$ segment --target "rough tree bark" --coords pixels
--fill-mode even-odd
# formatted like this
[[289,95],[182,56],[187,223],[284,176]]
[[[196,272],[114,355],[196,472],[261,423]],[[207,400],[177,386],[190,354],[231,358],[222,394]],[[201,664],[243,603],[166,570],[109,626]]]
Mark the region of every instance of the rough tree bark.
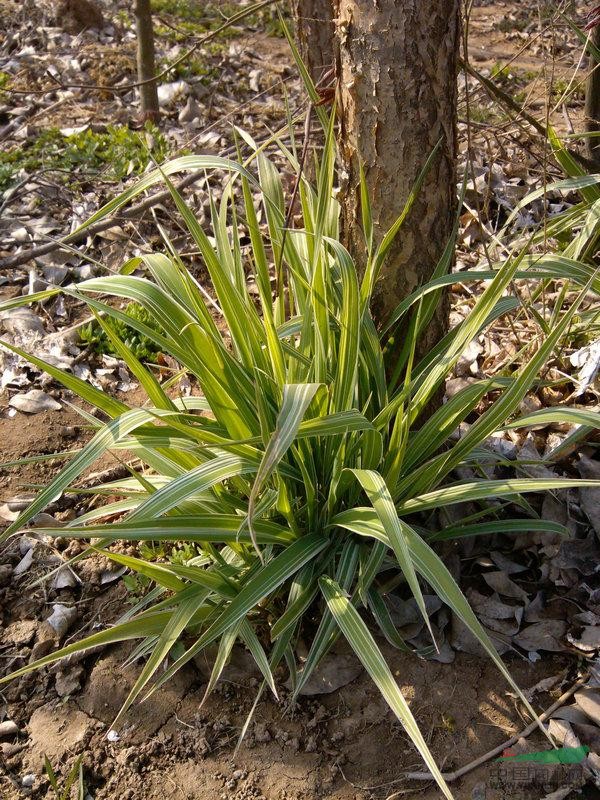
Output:
[[[451,235],[456,207],[456,140],[457,64],[460,23],[460,0],[336,0],[336,21],[339,133],[341,168],[343,229],[347,245],[360,266],[364,264],[365,249],[360,227],[359,163],[363,164],[373,211],[376,242],[380,240],[399,214],[420,171],[439,139],[443,142],[417,200],[398,237],[377,284],[372,311],[377,322],[383,321],[403,298],[430,277]],[[444,301],[417,349],[422,353],[441,337],[447,326],[447,306]]]
[[159,121],[159,107],[156,81],[152,80],[155,76],[155,57],[154,38],[150,0],[134,0],[134,10],[136,23],[137,45],[137,66],[138,80],[141,84],[139,88],[141,105],[141,115],[143,120]]
[[[600,133],[600,65],[590,56],[590,65],[592,69],[587,80],[585,102],[585,130],[596,134]],[[600,136],[586,138],[586,155],[596,169],[600,169]],[[596,48],[600,48],[600,25],[596,25],[592,30],[590,36],[591,42]]]
[[296,24],[297,39],[301,55],[314,82],[317,83],[323,74],[333,67],[334,59],[334,50],[333,46],[334,32],[332,5],[333,0],[293,0],[293,11]]

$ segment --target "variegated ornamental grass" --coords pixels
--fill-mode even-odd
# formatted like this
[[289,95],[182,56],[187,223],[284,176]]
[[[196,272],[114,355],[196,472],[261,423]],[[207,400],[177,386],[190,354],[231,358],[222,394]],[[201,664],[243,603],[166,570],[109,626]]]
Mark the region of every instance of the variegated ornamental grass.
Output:
[[[422,586],[430,586],[475,635],[510,684],[510,675],[432,543],[437,539],[497,531],[557,530],[557,525],[529,517],[516,520],[470,518],[447,532],[427,528],[427,512],[457,503],[473,502],[598,482],[524,479],[456,481],[454,469],[482,457],[487,437],[502,426],[568,420],[595,426],[596,414],[550,408],[516,422],[513,416],[574,317],[590,283],[558,320],[529,362],[513,376],[470,384],[430,416],[423,413],[471,340],[518,304],[506,291],[514,279],[528,272],[523,254],[514,257],[486,277],[487,285],[471,314],[420,361],[415,360],[415,344],[431,317],[451,261],[451,242],[431,282],[405,301],[394,316],[408,333],[393,383],[387,382],[383,351],[387,331],[377,332],[368,308],[379,270],[413,199],[379,247],[374,248],[368,197],[363,195],[363,226],[370,257],[362,280],[339,238],[337,201],[333,197],[334,165],[333,123],[329,123],[316,188],[301,180],[302,229],[283,231],[286,211],[280,174],[272,162],[258,150],[248,165],[207,156],[182,157],[149,174],[96,214],[88,224],[113,212],[156,182],[165,181],[205,265],[227,334],[223,335],[197,283],[165,235],[163,251],[133,259],[118,273],[6,303],[5,308],[60,292],[85,301],[147,394],[147,403],[135,409],[32,355],[22,354],[110,418],[104,425],[87,414],[97,433],[6,532],[4,539],[18,532],[108,450],[133,452],[146,467],[98,490],[119,498],[45,534],[93,541],[86,553],[97,551],[152,581],[153,587],[137,608],[115,625],[26,666],[4,680],[35,670],[72,653],[103,644],[139,639],[132,658],[144,657],[143,667],[114,725],[119,726],[132,702],[149,696],[207,645],[219,644],[208,692],[213,688],[237,639],[249,649],[264,677],[263,686],[276,694],[275,669],[286,663],[295,697],[339,635],[346,638],[410,736],[447,798],[452,797],[376,642],[380,633],[397,648],[407,649],[387,612],[380,577],[398,571],[429,626]],[[174,358],[202,391],[200,396],[176,397],[177,376],[163,383],[120,342],[104,319],[121,319]],[[174,173],[196,170],[226,170],[232,179],[219,202],[211,201],[212,228],[210,240],[168,178]],[[187,561],[124,556],[109,549],[118,541],[193,544],[195,555]],[[160,333],[114,308],[106,298],[138,302],[158,321]],[[309,611],[319,622],[302,666],[295,649]],[[450,437],[493,387],[496,398],[457,442]],[[247,289],[248,270],[258,286],[260,310]],[[238,236],[238,221],[246,225],[252,245],[243,248]],[[293,149],[280,148],[294,170],[299,166]],[[265,232],[253,203],[258,192],[261,199]],[[276,265],[275,293],[271,280],[271,265]]]

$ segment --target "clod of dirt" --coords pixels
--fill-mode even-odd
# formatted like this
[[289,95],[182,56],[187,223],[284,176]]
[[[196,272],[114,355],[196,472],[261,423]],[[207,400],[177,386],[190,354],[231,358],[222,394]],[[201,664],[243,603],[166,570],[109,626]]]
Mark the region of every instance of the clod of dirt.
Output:
[[[110,725],[121,708],[128,694],[131,682],[138,677],[139,671],[137,666],[123,668],[122,663],[129,650],[123,647],[98,660],[90,674],[84,694],[79,704],[86,713],[106,724]],[[126,729],[117,731],[123,740],[127,737],[127,744],[145,742],[157,732],[175,712],[179,703],[197,677],[197,673],[191,667],[188,671],[184,668],[177,673],[170,682],[142,703],[131,708],[127,714],[125,723]]]
[[44,756],[47,755],[51,763],[57,763],[69,752],[77,752],[91,735],[94,727],[94,722],[86,714],[74,709],[70,705],[49,703],[35,710],[29,722],[29,728],[31,748],[28,753],[27,763],[30,769],[39,769]]
[[55,648],[57,636],[54,630],[47,622],[43,622],[39,627],[37,632],[36,641],[32,650],[32,659],[35,660],[42,658],[49,654]]
[[4,631],[1,638],[2,644],[20,647],[29,645],[36,633],[37,629],[37,623],[33,620],[20,620],[9,624]]
[[0,587],[4,587],[9,585],[11,581],[13,570],[11,565],[6,564],[4,565],[0,565]]
[[67,33],[78,34],[87,29],[101,29],[104,25],[104,20],[101,12],[97,5],[89,0],[63,0],[56,6],[56,21]]
[[57,693],[60,697],[64,697],[72,695],[80,690],[84,672],[82,665],[77,665],[69,669],[57,672],[55,686]]

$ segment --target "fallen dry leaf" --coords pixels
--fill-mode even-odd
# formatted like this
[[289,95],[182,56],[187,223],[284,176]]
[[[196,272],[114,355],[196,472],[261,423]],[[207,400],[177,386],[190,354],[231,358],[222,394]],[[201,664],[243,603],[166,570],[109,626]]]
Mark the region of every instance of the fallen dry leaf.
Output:
[[499,594],[504,596],[527,601],[529,599],[527,592],[510,579],[506,572],[500,570],[495,572],[484,573],[482,577],[488,585]]
[[25,413],[32,414],[37,414],[44,411],[61,410],[62,406],[58,402],[41,390],[37,389],[33,389],[26,393],[13,396],[9,401],[9,405],[14,408]]
[[565,634],[567,629],[566,623],[561,620],[554,620],[550,619],[535,623],[525,628],[518,634],[513,637],[513,642],[528,652],[534,652],[540,650],[552,651],[559,652],[565,649],[560,640]]

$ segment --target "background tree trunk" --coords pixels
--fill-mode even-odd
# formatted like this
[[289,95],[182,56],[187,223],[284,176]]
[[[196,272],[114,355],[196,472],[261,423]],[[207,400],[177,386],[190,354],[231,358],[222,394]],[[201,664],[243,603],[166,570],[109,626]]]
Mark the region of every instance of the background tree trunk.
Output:
[[159,108],[156,81],[151,81],[155,76],[155,59],[154,38],[150,0],[135,0],[134,9],[136,23],[137,43],[137,63],[138,81],[143,84],[139,87],[141,106],[141,114],[144,121],[149,120],[157,122],[159,118]]
[[[418,198],[393,247],[376,288],[372,311],[378,323],[386,319],[399,301],[430,277],[451,235],[456,209],[456,135],[457,63],[460,23],[460,0],[337,0],[336,28],[340,117],[339,150],[341,160],[343,227],[346,243],[359,265],[364,265],[365,249],[360,227],[359,163],[363,164],[372,207],[377,244],[401,211],[421,168],[439,140],[443,142]],[[446,331],[448,306],[444,301],[417,348],[423,354]]]
[[296,27],[297,40],[302,57],[314,82],[317,83],[323,74],[333,67],[334,59],[334,51],[333,47],[334,33],[332,6],[332,0],[293,0],[293,10]]
[[[600,67],[592,55],[590,55],[590,66],[592,70],[587,80],[585,103],[585,128],[586,132],[600,133]],[[586,138],[586,155],[596,169],[600,169],[600,136]],[[593,45],[600,49],[600,25],[596,25],[591,31],[590,38]]]

